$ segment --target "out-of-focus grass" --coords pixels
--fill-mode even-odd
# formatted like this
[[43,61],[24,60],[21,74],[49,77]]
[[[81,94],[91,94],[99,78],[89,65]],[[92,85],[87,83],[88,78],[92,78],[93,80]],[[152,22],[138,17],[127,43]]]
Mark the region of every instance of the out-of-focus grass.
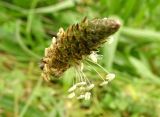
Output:
[[[141,117],[156,117],[160,116],[159,108],[160,109],[160,60],[160,25],[159,21],[160,17],[160,0],[143,0],[139,1],[129,0],[125,1],[121,0],[102,0],[98,1],[90,0],[65,0],[67,1],[49,0],[42,1],[40,0],[1,0],[0,3],[0,79],[0,116],[5,117],[24,117],[61,117],[65,116],[70,117],[83,117],[87,116],[92,117],[97,117],[101,116],[108,117]],[[71,84],[74,73],[72,69],[66,72],[63,78],[64,79],[56,80],[52,84],[41,81],[40,75],[40,71],[38,67],[38,63],[43,55],[44,48],[48,46],[53,35],[55,35],[59,27],[66,27],[81,20],[85,15],[89,18],[115,16],[120,18],[123,23],[123,25],[119,32],[115,35],[115,42],[111,45],[106,44],[102,47],[100,52],[104,55],[100,63],[110,71],[116,73],[117,77],[113,82],[106,87],[102,88],[98,87],[93,90],[93,99],[90,101],[85,101],[67,100],[66,97],[68,88]],[[91,80],[95,80],[98,82],[96,73],[93,71],[86,73]]]

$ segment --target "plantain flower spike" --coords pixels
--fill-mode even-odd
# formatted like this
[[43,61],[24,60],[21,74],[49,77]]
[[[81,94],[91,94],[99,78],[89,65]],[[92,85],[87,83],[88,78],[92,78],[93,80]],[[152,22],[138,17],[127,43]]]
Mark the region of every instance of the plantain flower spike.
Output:
[[74,67],[81,64],[82,60],[83,60],[94,51],[98,51],[97,50],[103,43],[108,41],[109,36],[110,36],[116,32],[117,32],[120,27],[120,23],[118,20],[107,18],[99,19],[95,19],[89,20],[85,17],[80,23],[74,24],[70,26],[64,32],[63,28],[60,28],[56,38],[54,37],[51,44],[48,48],[45,48],[45,55],[42,60],[41,63],[43,67],[41,67],[43,71],[42,72],[42,77],[47,80],[50,80],[50,77],[53,76],[58,78],[68,69],[73,66]]

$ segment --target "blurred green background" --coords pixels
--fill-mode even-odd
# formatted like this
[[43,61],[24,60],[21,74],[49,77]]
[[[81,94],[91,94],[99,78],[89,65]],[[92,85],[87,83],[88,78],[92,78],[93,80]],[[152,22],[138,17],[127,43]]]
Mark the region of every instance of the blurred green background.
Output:
[[[59,0],[0,0],[0,117],[160,117],[160,30],[160,0],[88,0],[65,0],[67,1]],[[103,59],[99,60],[99,63],[111,72],[116,73],[116,79],[111,82],[108,86],[102,88],[97,87],[92,91],[93,95],[90,101],[70,100],[66,99],[67,94],[67,90],[71,85],[74,74],[72,70],[68,70],[60,80],[56,80],[52,83],[45,82],[40,76],[41,71],[38,64],[44,53],[44,48],[48,47],[51,41],[51,39],[56,33],[61,26],[65,29],[71,24],[76,23],[82,20],[85,15],[90,19],[94,18],[115,17],[119,18],[123,24],[119,32],[114,36],[115,40],[111,45],[104,44],[100,50],[101,54],[103,54]],[[93,71],[86,73],[91,81],[99,77]]]

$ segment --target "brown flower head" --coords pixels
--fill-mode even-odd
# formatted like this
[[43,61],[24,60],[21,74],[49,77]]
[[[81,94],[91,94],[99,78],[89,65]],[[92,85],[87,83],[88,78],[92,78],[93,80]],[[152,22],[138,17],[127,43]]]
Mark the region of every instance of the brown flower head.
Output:
[[51,45],[47,48],[45,50],[45,56],[43,57],[41,67],[43,71],[42,73],[42,77],[47,80],[49,80],[50,76],[59,77],[69,68],[72,66],[75,66],[80,65],[81,61],[88,55],[89,55],[94,51],[95,51],[105,42],[106,42],[108,37],[113,34],[119,29],[120,25],[119,21],[112,19],[107,18],[99,19],[88,20],[87,18],[84,18],[80,23],[69,26],[65,31],[61,28],[60,28],[58,33],[57,34],[57,38],[53,37]]

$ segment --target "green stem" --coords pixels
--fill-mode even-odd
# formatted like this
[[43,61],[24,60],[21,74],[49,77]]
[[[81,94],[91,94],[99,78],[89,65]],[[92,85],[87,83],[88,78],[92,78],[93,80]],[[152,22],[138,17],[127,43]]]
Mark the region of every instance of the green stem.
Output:
[[34,9],[36,6],[38,2],[38,0],[33,0],[32,4],[31,2],[30,10],[28,12],[27,18],[26,29],[27,39],[30,45],[33,46],[33,41],[31,35],[32,27],[34,26],[33,22],[34,16],[35,18],[34,13]]
[[36,58],[36,59],[40,59],[40,56],[34,53],[27,48],[23,42],[20,35],[20,23],[22,22],[18,21],[16,23],[16,31],[15,32],[16,36],[15,37],[18,43],[23,50],[30,55]]
[[32,23],[34,16],[34,9],[36,6],[38,2],[38,0],[33,0],[32,4],[31,5],[31,10],[30,8],[29,13],[27,19],[27,24],[26,31],[28,35],[31,31]]
[[[56,4],[49,6],[40,8],[36,8],[36,10],[34,7],[34,13],[41,13],[39,14],[47,13],[51,13],[62,10],[67,8],[74,7],[76,2],[77,2],[78,4],[79,0],[65,0],[67,1],[60,2]],[[18,11],[19,12],[25,15],[27,15],[31,12],[28,12],[32,9],[29,10],[22,8],[6,2],[2,1],[0,1],[0,6],[2,3],[3,7],[6,7],[12,10]]]
[[36,85],[34,89],[33,90],[32,94],[31,95],[27,101],[25,105],[20,113],[19,117],[23,117],[27,111],[28,109],[28,108],[32,102],[32,101],[36,96],[36,92],[38,92],[38,90],[40,87],[42,83],[43,79],[42,78],[38,78],[40,79],[38,80]]
[[4,1],[0,1],[0,6],[5,7],[12,10],[17,11],[23,14],[26,14],[27,12],[27,10],[23,8],[17,6]]
[[53,13],[53,12],[68,8],[75,6],[75,4],[76,0],[68,0],[61,2],[54,5],[40,8],[35,9],[35,13]]
[[114,60],[114,58],[117,47],[119,39],[119,32],[121,31],[118,32],[114,35],[113,36],[114,40],[113,43],[109,44],[106,42],[104,47],[103,50],[103,58],[104,64],[107,69],[107,70],[111,70],[112,69],[112,65]]
[[125,27],[124,26],[121,30],[121,34],[125,36],[134,37],[132,38],[138,40],[136,41],[141,41],[146,40],[144,41],[148,40],[149,41],[160,42],[160,32],[158,32],[151,30],[137,29]]

